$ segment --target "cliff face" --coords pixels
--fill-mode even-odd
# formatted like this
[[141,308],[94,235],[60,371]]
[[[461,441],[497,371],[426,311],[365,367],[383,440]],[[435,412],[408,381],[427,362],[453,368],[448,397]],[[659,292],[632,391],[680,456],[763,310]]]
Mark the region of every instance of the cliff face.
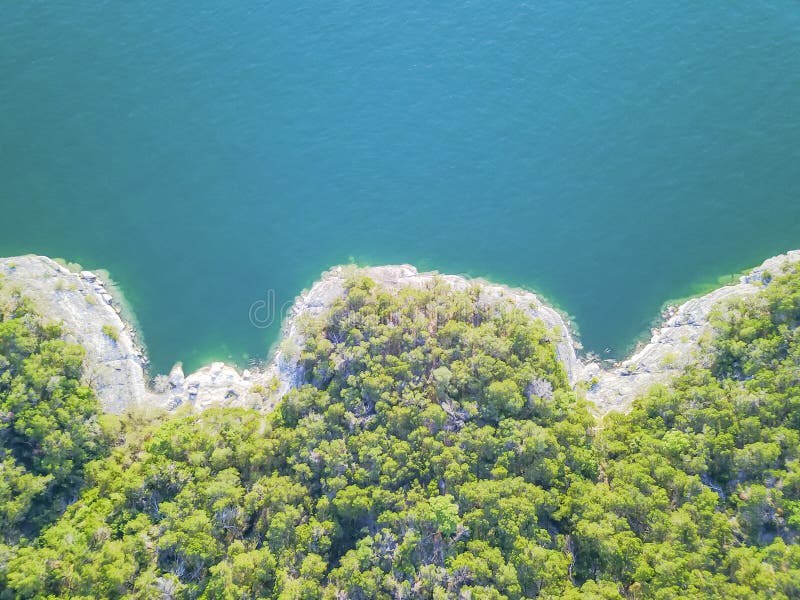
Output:
[[86,378],[98,394],[104,410],[116,413],[138,403],[156,403],[160,400],[148,391],[144,371],[147,361],[143,352],[134,341],[135,333],[120,317],[120,306],[108,292],[101,279],[91,272],[74,273],[47,257],[37,256],[19,257],[0,259],[0,295],[8,295],[18,291],[35,303],[38,312],[48,321],[62,322],[67,340],[82,345],[85,349]]
[[90,272],[74,273],[47,257],[33,256],[0,259],[0,294],[9,294],[17,290],[33,300],[44,319],[63,322],[67,338],[86,348],[86,379],[95,389],[105,412],[120,413],[135,405],[159,406],[170,410],[189,403],[196,411],[215,406],[238,406],[269,410],[284,393],[303,379],[298,360],[303,343],[302,319],[321,315],[345,292],[346,279],[355,274],[366,275],[388,289],[429,286],[437,279],[459,291],[478,286],[480,303],[517,306],[556,332],[556,351],[573,386],[588,387],[587,395],[600,414],[628,408],[635,397],[655,383],[665,382],[695,358],[701,339],[711,331],[707,321],[712,308],[722,300],[752,295],[769,282],[763,274],[778,275],[789,265],[800,262],[800,251],[793,251],[768,260],[734,285],[726,286],[674,308],[661,328],[654,330],[651,341],[629,358],[608,370],[598,363],[579,359],[571,332],[560,314],[530,292],[457,276],[421,273],[409,265],[360,268],[338,266],[325,273],[312,288],[298,297],[284,325],[283,340],[271,363],[262,371],[241,371],[218,362],[186,376],[178,364],[167,378],[159,378],[155,386],[148,385],[145,354],[135,343],[135,331],[120,317],[120,306],[97,276]]

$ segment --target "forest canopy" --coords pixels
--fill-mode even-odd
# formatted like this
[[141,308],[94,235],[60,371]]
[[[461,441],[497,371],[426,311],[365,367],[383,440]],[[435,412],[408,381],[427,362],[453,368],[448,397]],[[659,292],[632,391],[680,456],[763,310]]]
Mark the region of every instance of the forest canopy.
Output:
[[307,341],[301,357],[306,384],[288,393],[271,414],[228,408],[143,422],[140,416],[101,417],[91,391],[80,386],[80,350],[61,341],[57,328],[42,325],[22,300],[0,314],[0,534],[0,597],[372,599],[445,598],[771,598],[800,598],[800,443],[800,274],[777,279],[758,296],[722,307],[712,316],[716,334],[698,361],[667,386],[657,386],[636,401],[631,412],[595,420],[580,391],[572,391],[554,349],[558,334],[514,308],[483,303],[478,288],[456,292],[440,281],[428,288],[389,292],[367,278],[355,278],[327,315],[305,324]]

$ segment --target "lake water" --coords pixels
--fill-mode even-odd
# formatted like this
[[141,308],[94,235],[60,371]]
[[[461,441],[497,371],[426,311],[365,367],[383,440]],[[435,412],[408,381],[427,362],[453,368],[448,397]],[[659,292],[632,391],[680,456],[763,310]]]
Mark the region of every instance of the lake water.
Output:
[[0,256],[34,252],[109,269],[135,308],[157,372],[181,359],[189,369],[213,358],[246,364],[250,357],[264,357],[279,329],[253,327],[248,308],[274,289],[278,304],[291,299],[331,265],[352,261],[364,264],[410,262],[422,268],[473,275],[538,291],[576,318],[585,347],[619,357],[648,327],[664,301],[714,287],[719,278],[800,244],[800,6],[797,2],[661,1],[394,2],[386,1],[222,3],[204,1],[61,2],[29,1],[0,3]]

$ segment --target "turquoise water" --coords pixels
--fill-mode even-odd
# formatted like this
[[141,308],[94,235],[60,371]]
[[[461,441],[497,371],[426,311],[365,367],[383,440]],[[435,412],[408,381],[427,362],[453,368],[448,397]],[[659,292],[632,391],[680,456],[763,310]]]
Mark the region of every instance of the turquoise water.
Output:
[[800,243],[800,7],[797,2],[656,1],[406,3],[383,1],[233,3],[130,1],[126,2],[1,2],[0,8],[0,255],[37,252],[109,269],[135,307],[157,371],[181,359],[191,368],[213,357],[239,362],[264,355],[279,329],[253,327],[247,309],[274,288],[279,304],[292,298],[331,265],[352,260],[367,264],[404,262],[536,289],[576,318],[585,347],[618,356],[645,330],[664,300],[684,295]]

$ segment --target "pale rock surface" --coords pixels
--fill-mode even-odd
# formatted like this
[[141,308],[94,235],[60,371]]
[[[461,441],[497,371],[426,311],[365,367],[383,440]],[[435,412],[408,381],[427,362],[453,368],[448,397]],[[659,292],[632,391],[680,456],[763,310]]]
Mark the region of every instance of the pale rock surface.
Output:
[[[594,361],[580,361],[575,350],[579,347],[563,317],[530,292],[454,275],[442,275],[430,272],[420,273],[411,264],[361,268],[337,266],[322,275],[321,279],[297,298],[283,326],[282,341],[266,369],[241,371],[218,361],[186,376],[178,363],[157,392],[148,385],[145,353],[135,344],[135,331],[119,317],[120,306],[93,272],[73,273],[47,257],[33,256],[0,259],[1,293],[8,294],[16,287],[33,300],[44,319],[63,322],[68,338],[86,348],[86,380],[95,387],[104,411],[118,413],[138,405],[161,407],[172,410],[188,404],[195,411],[217,406],[235,406],[268,410],[290,389],[302,383],[303,373],[298,361],[304,343],[302,320],[322,316],[345,291],[345,284],[352,275],[366,275],[389,289],[430,286],[438,279],[458,291],[480,286],[479,303],[521,307],[530,317],[541,319],[554,333],[557,355],[574,387],[590,387],[586,393],[600,414],[629,408],[633,400],[651,385],[667,381],[695,358],[700,340],[711,331],[707,320],[712,309],[719,301],[750,296],[769,283],[763,273],[778,275],[790,265],[800,262],[800,251],[793,251],[767,260],[735,285],[726,286],[672,309],[663,325],[654,331],[651,341],[626,360],[607,370]],[[119,333],[116,342],[102,331],[106,324]]]
[[769,284],[769,278],[763,275],[777,276],[800,261],[800,250],[795,250],[769,259],[746,275],[742,276],[738,284],[721,287],[701,297],[691,299],[684,303],[667,311],[666,320],[660,327],[654,329],[650,342],[639,349],[629,358],[619,363],[609,370],[603,370],[597,362],[586,362],[580,379],[586,382],[596,381],[587,391],[587,398],[594,403],[599,414],[605,414],[613,410],[624,411],[628,409],[635,398],[641,395],[654,384],[667,382],[691,362],[702,359],[698,354],[701,340],[712,333],[709,321],[709,315],[715,306],[724,301],[752,296]]
[[[24,256],[0,259],[0,294],[7,295],[17,290],[33,301],[40,314],[47,321],[62,322],[67,340],[81,345],[86,349],[85,378],[97,392],[104,410],[117,413],[140,403],[157,403],[159,399],[148,392],[144,371],[146,360],[144,353],[134,342],[133,331],[121,318],[112,302],[107,302],[104,297],[111,298],[101,280],[92,272],[73,273],[49,258],[38,256]],[[114,340],[102,330],[105,326],[117,333],[118,339]]]

